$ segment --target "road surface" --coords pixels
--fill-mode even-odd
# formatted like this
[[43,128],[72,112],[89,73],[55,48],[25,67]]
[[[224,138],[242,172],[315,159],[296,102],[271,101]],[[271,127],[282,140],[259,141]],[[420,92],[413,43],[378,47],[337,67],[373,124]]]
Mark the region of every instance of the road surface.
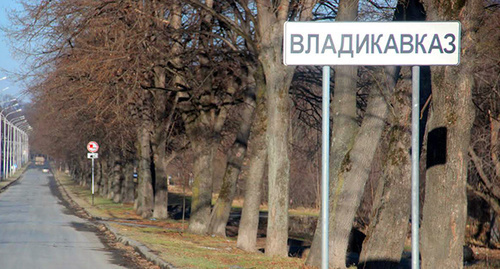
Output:
[[50,173],[43,173],[41,168],[33,166],[24,173],[21,179],[0,195],[0,269],[31,269],[35,268],[46,269],[114,269],[125,268],[118,264],[124,264],[118,254],[114,253],[106,248],[95,233],[95,229],[90,222],[73,215],[58,196],[58,191],[54,180]]

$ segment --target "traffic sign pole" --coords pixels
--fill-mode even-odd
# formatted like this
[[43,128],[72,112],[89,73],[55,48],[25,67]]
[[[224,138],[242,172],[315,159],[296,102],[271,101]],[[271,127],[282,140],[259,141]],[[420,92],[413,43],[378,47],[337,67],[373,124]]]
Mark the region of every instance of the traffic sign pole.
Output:
[[91,158],[92,166],[92,183],[91,183],[92,185],[91,189],[92,195],[92,206],[94,206],[94,158]]
[[329,224],[329,155],[329,145],[330,143],[329,138],[330,128],[329,124],[330,114],[330,66],[323,66],[322,99],[322,165],[321,196],[322,201],[321,212],[322,223],[321,221],[322,237],[321,244],[322,262],[321,260],[322,269],[328,269],[329,256],[328,249],[329,236],[328,232]]
[[411,257],[412,263],[412,269],[417,269],[420,267],[419,258],[419,195],[419,140],[420,128],[419,124],[420,116],[420,66],[413,66],[412,69],[412,132],[411,155],[412,164],[411,185],[411,237],[412,253]]

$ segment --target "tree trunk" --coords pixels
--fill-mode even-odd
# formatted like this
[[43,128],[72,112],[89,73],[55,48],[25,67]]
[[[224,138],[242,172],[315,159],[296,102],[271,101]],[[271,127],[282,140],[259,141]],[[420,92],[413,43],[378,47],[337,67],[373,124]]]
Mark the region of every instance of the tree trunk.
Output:
[[[208,230],[208,226],[210,219],[212,192],[213,158],[215,153],[212,145],[214,142],[213,132],[209,122],[207,122],[208,113],[202,112],[198,119],[190,125],[194,125],[187,128],[188,135],[190,139],[194,158],[193,171],[194,181],[193,179],[192,191],[191,214],[189,221],[188,231],[192,233],[201,234],[205,234]],[[200,120],[206,123],[199,123]]]
[[138,131],[139,151],[139,159],[138,176],[139,184],[138,188],[137,211],[138,214],[145,218],[149,218],[152,216],[154,204],[153,179],[152,170],[151,134],[152,130],[151,113],[151,101],[152,97],[150,91],[143,91],[143,102],[141,120],[141,126]]
[[114,157],[113,175],[112,194],[113,201],[117,203],[122,201],[122,188],[124,179],[123,176],[122,157],[118,154],[117,153]]
[[[94,168],[94,184],[95,192],[98,192],[101,197],[105,197],[108,191],[107,188],[108,187],[107,183],[107,179],[108,179],[104,174],[103,172],[106,168],[106,161],[103,157],[102,159],[98,159],[95,161]],[[89,180],[89,185],[90,187],[92,183],[91,179],[90,181]],[[91,170],[89,172],[89,176],[92,172]],[[91,177],[91,176],[89,178],[90,179],[92,178]]]
[[[408,78],[407,80],[401,80],[391,100],[394,112],[390,118],[390,128],[387,140],[389,144],[384,156],[383,173],[378,186],[366,239],[365,239],[360,257],[360,267],[367,268],[398,268],[407,235],[411,203],[410,199],[411,195],[411,125],[411,84]],[[422,4],[417,0],[399,0],[394,17],[394,21],[418,21],[425,20],[425,14]],[[386,72],[393,73],[393,77],[388,79],[389,84],[396,85],[399,68],[387,67]],[[402,77],[411,78],[411,70],[406,68]]]
[[106,196],[106,199],[113,199],[113,190],[114,184],[115,170],[115,156],[114,154],[110,154],[110,158],[108,158],[107,168],[105,173],[104,175],[106,176],[107,180],[107,187],[108,191]]
[[256,251],[256,242],[259,220],[259,209],[261,201],[262,184],[265,171],[265,166],[267,159],[267,150],[265,136],[266,135],[267,123],[265,93],[265,86],[261,71],[256,74],[256,81],[258,90],[256,99],[257,103],[256,112],[256,118],[252,125],[251,138],[249,153],[248,177],[245,182],[245,195],[241,218],[238,231],[237,246],[241,249],[252,252]]
[[474,108],[472,102],[472,89],[474,82],[473,73],[476,55],[475,46],[477,39],[476,31],[480,21],[483,2],[479,0],[463,1],[447,1],[425,0],[428,19],[433,20],[460,20],[462,24],[462,57],[460,66],[436,67],[432,68],[433,101],[429,123],[428,149],[425,195],[425,201],[423,211],[421,253],[423,269],[432,268],[463,268],[463,249],[467,211],[467,202],[466,191],[468,156],[467,152],[470,142],[470,132],[474,118]]
[[[159,178],[156,180],[155,193],[154,217],[160,219],[168,219],[168,187],[167,176],[166,146],[167,134],[173,124],[173,118],[177,105],[179,96],[176,92],[173,97],[174,104],[167,117],[166,104],[168,98],[165,94],[161,94],[161,98],[157,102],[160,109],[157,113],[160,113],[162,121],[158,129],[157,127],[156,139],[158,146],[156,153],[156,158],[157,162],[156,169],[156,174]],[[170,60],[173,65],[174,69],[179,70],[183,68],[180,56],[183,48],[180,44],[181,35],[175,32],[172,38],[171,52],[173,56]],[[181,27],[181,17],[182,9],[178,1],[173,1],[171,9],[171,13],[169,19],[171,23],[170,25],[174,31],[178,31]],[[156,66],[155,71],[155,83],[157,87],[164,88],[166,85],[165,69]],[[174,89],[182,84],[182,78],[178,75],[174,75],[172,82]]]
[[[269,209],[268,214],[268,221],[266,243],[266,254],[270,256],[287,256],[288,226],[289,188],[290,166],[290,161],[288,155],[288,134],[290,126],[290,101],[288,93],[289,86],[292,78],[292,72],[283,69],[275,66],[278,63],[263,64],[266,71],[266,81],[268,89],[267,98],[267,111],[268,117],[267,136],[269,191],[268,205]],[[263,56],[272,59],[275,55]]]
[[331,250],[330,251],[331,256],[330,263],[335,268],[344,268],[346,263],[346,255],[350,233],[356,212],[359,206],[364,191],[364,187],[369,176],[371,164],[382,135],[386,122],[387,115],[389,111],[389,105],[386,100],[393,90],[397,73],[389,74],[391,84],[380,87],[382,89],[372,88],[366,113],[352,148],[348,153],[339,171],[338,181],[336,190],[337,192],[334,202],[334,212],[329,221],[333,227],[330,233]]
[[134,202],[135,192],[135,185],[133,175],[133,165],[132,160],[128,160],[125,164],[124,169],[122,170],[124,181],[123,180],[123,185],[121,189],[121,202],[124,203],[132,203]]
[[230,213],[232,201],[233,201],[236,189],[236,183],[240,173],[246,153],[247,149],[248,138],[250,134],[250,128],[253,121],[256,103],[256,88],[255,83],[253,80],[253,72],[250,72],[247,76],[247,87],[248,87],[243,107],[242,117],[239,130],[237,136],[230,149],[229,149],[225,174],[224,175],[222,184],[217,201],[211,214],[211,219],[209,227],[209,233],[225,237],[226,227]]
[[[169,127],[171,118],[167,109],[167,103],[171,94],[164,91],[156,92],[155,99],[155,124],[156,122],[155,130],[152,142],[152,147],[155,173],[154,200],[153,217],[157,219],[168,219],[168,188],[165,162],[166,156],[166,146],[167,134]],[[156,66],[154,69],[154,83],[155,87],[162,88],[166,88],[166,77],[164,69],[162,67]],[[172,115],[175,111],[169,111]]]
[[[209,50],[211,37],[205,33],[211,31],[212,24],[211,23],[212,17],[210,13],[203,11],[201,13],[200,34],[198,38],[198,48],[200,52],[198,56],[199,63],[199,67],[196,71],[197,79],[202,82],[200,86],[200,92],[208,93],[200,98],[200,103],[207,108],[196,115],[183,115],[187,133],[190,140],[194,156],[195,156],[193,167],[194,180],[192,188],[192,193],[191,214],[189,222],[188,231],[192,233],[201,234],[207,233],[210,220],[211,205],[213,182],[213,159],[220,141],[220,130],[225,119],[223,114],[220,118],[217,110],[221,108],[215,104],[215,97],[208,95],[212,90],[212,71],[210,65],[210,60],[207,56],[206,50]],[[204,4],[209,8],[213,8],[214,0],[207,0]]]
[[168,217],[168,175],[167,175],[164,163],[166,158],[165,145],[166,139],[162,138],[156,150],[154,160],[155,158],[155,173],[156,177],[155,181],[154,204],[153,217],[159,219],[167,219]]
[[[358,68],[354,66],[340,66],[335,68],[335,88],[331,104],[333,124],[332,129],[329,171],[330,169],[329,204],[329,212],[330,214],[329,227],[330,234],[333,230],[333,219],[335,215],[336,201],[339,194],[336,187],[341,166],[353,145],[355,136],[359,128],[357,121],[356,95],[357,89],[357,72]],[[319,219],[316,228],[314,237],[309,254],[306,261],[307,265],[319,266],[321,262],[321,219]],[[340,0],[336,21],[349,21],[356,20],[357,14],[358,0]],[[342,260],[345,262],[345,252]],[[330,262],[334,258],[330,255]],[[341,268],[346,266],[344,264]]]
[[[268,203],[269,207],[266,246],[266,256],[287,256],[288,226],[289,184],[290,163],[288,155],[288,145],[290,122],[290,100],[288,91],[293,76],[294,68],[283,66],[282,61],[282,46],[284,22],[288,19],[290,2],[284,0],[274,3],[263,0],[256,1],[258,19],[256,27],[259,35],[258,58],[263,67],[267,93],[267,134],[269,193]],[[302,3],[302,9],[300,15],[300,20],[310,20],[315,1],[307,0]]]
[[388,135],[389,147],[384,157],[383,174],[376,193],[378,198],[375,202],[369,227],[360,258],[361,268],[397,268],[401,257],[407,235],[411,201],[411,159],[409,154],[411,145],[411,85],[400,85],[391,102],[394,108],[394,113],[391,118],[391,128]]

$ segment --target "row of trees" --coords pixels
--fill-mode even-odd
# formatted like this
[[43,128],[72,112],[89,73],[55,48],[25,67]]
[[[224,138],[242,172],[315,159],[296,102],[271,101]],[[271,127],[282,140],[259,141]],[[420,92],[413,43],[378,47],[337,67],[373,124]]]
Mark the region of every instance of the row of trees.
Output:
[[[423,124],[430,106],[422,153],[430,156],[422,174],[425,178],[422,232],[422,263],[424,268],[461,268],[466,216],[466,194],[469,152],[475,161],[469,187],[499,208],[496,181],[500,172],[485,168],[487,164],[497,163],[497,137],[498,95],[498,53],[498,25],[498,2],[490,0],[446,1],[434,0],[400,0],[395,7],[380,1],[341,0],[337,1],[157,0],[53,0],[33,3],[23,2],[24,10],[11,20],[18,27],[10,33],[14,39],[25,41],[22,48],[32,59],[32,84],[29,90],[34,98],[29,120],[34,129],[32,140],[34,148],[65,163],[82,183],[88,182],[89,163],[85,158],[85,144],[93,139],[101,144],[98,181],[100,194],[121,202],[135,202],[136,211],[144,217],[167,218],[168,193],[167,176],[183,169],[193,175],[191,213],[188,230],[194,233],[224,235],[239,177],[244,179],[244,203],[238,237],[238,247],[254,252],[255,247],[263,182],[267,185],[268,220],[266,255],[287,255],[288,213],[293,165],[317,159],[317,141],[313,150],[296,141],[316,141],[319,121],[318,69],[286,67],[282,63],[282,35],[284,21],[327,20],[345,21],[382,19],[407,20],[460,20],[462,24],[462,57],[460,66],[425,68],[422,84]],[[360,261],[367,266],[391,266],[399,262],[408,230],[410,203],[410,99],[409,68],[365,68],[337,66],[333,75],[330,199],[330,266],[344,269],[349,234],[374,164],[382,167],[382,173],[377,177],[370,224]],[[212,205],[215,160],[222,149],[226,160],[216,203]],[[474,121],[480,128],[491,124],[491,132],[483,130],[484,137],[491,137],[489,150],[469,143]],[[318,226],[307,263],[319,265],[321,234]],[[139,182],[136,187],[131,173],[137,165]],[[473,99],[480,111],[489,111],[488,117],[474,111]]]

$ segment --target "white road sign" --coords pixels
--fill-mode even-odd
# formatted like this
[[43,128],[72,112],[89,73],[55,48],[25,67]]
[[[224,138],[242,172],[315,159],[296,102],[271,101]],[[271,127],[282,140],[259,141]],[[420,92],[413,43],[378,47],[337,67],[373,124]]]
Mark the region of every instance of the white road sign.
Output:
[[97,159],[98,157],[98,153],[87,153],[87,158],[90,159]]
[[98,143],[94,141],[90,141],[87,145],[87,148],[89,152],[94,153],[98,151],[99,147]]
[[461,24],[457,21],[452,22],[286,22],[284,28],[284,65],[413,65],[458,65],[460,54]]

